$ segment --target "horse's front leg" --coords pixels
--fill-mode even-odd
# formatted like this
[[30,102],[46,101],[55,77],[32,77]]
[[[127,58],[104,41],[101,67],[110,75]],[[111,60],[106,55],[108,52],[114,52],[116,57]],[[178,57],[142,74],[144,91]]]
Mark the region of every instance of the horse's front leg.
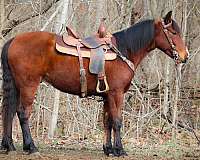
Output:
[[105,99],[104,104],[103,120],[104,126],[104,142],[103,147],[104,153],[108,156],[113,153],[112,150],[111,134],[112,130],[112,119],[109,109],[109,107],[107,99]]
[[123,148],[123,146],[121,140],[121,135],[122,119],[122,110],[124,95],[124,94],[125,93],[117,91],[119,92],[112,92],[108,97],[108,101],[110,109],[110,113],[112,117],[112,123],[113,133],[113,137],[114,139],[112,148],[113,150],[113,155],[116,156],[120,156],[127,155]]

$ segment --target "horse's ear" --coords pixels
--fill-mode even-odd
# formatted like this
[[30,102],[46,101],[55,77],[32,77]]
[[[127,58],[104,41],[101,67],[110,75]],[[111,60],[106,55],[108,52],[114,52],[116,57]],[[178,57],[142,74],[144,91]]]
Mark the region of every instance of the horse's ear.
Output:
[[172,22],[172,11],[169,11],[164,18],[165,25],[166,25]]

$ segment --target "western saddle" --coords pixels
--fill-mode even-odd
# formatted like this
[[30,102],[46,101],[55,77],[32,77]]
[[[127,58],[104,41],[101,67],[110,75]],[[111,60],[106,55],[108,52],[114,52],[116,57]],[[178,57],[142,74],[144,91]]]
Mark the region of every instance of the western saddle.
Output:
[[[96,90],[98,93],[102,93],[108,91],[109,87],[107,81],[104,67],[106,58],[107,59],[112,60],[116,58],[116,50],[113,49],[113,46],[111,41],[112,35],[107,32],[106,29],[104,22],[105,19],[102,19],[97,33],[95,35],[91,36],[81,39],[79,35],[71,28],[70,27],[66,27],[66,29],[67,33],[64,33],[61,37],[60,35],[56,35],[56,48],[58,51],[63,53],[64,48],[66,50],[65,54],[70,54],[68,49],[75,50],[76,50],[77,54],[75,55],[79,57],[80,73],[81,95],[81,97],[85,97],[87,94],[87,86],[86,73],[83,64],[83,54],[84,50],[87,50],[87,54],[89,51],[90,56],[87,56],[90,58],[89,71],[93,74],[94,74],[98,75],[98,79],[97,83]],[[108,57],[109,54],[112,55],[110,59]]]

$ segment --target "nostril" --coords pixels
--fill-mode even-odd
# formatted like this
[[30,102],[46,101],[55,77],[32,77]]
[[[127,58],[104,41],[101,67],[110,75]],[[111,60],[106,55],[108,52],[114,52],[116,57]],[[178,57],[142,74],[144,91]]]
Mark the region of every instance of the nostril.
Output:
[[182,63],[186,63],[188,58],[184,58],[186,59],[182,60]]

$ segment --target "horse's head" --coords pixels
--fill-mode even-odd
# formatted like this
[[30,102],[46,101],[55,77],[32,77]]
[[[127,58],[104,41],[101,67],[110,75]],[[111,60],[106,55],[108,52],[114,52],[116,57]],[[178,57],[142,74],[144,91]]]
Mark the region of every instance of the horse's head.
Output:
[[155,29],[156,27],[155,34],[156,34],[155,41],[156,47],[163,51],[165,53],[176,61],[176,63],[185,63],[187,60],[189,56],[189,53],[187,48],[182,38],[181,37],[181,32],[179,27],[175,21],[173,20],[172,19],[172,11],[171,11],[167,13],[167,14],[163,19],[159,20],[155,23]]

